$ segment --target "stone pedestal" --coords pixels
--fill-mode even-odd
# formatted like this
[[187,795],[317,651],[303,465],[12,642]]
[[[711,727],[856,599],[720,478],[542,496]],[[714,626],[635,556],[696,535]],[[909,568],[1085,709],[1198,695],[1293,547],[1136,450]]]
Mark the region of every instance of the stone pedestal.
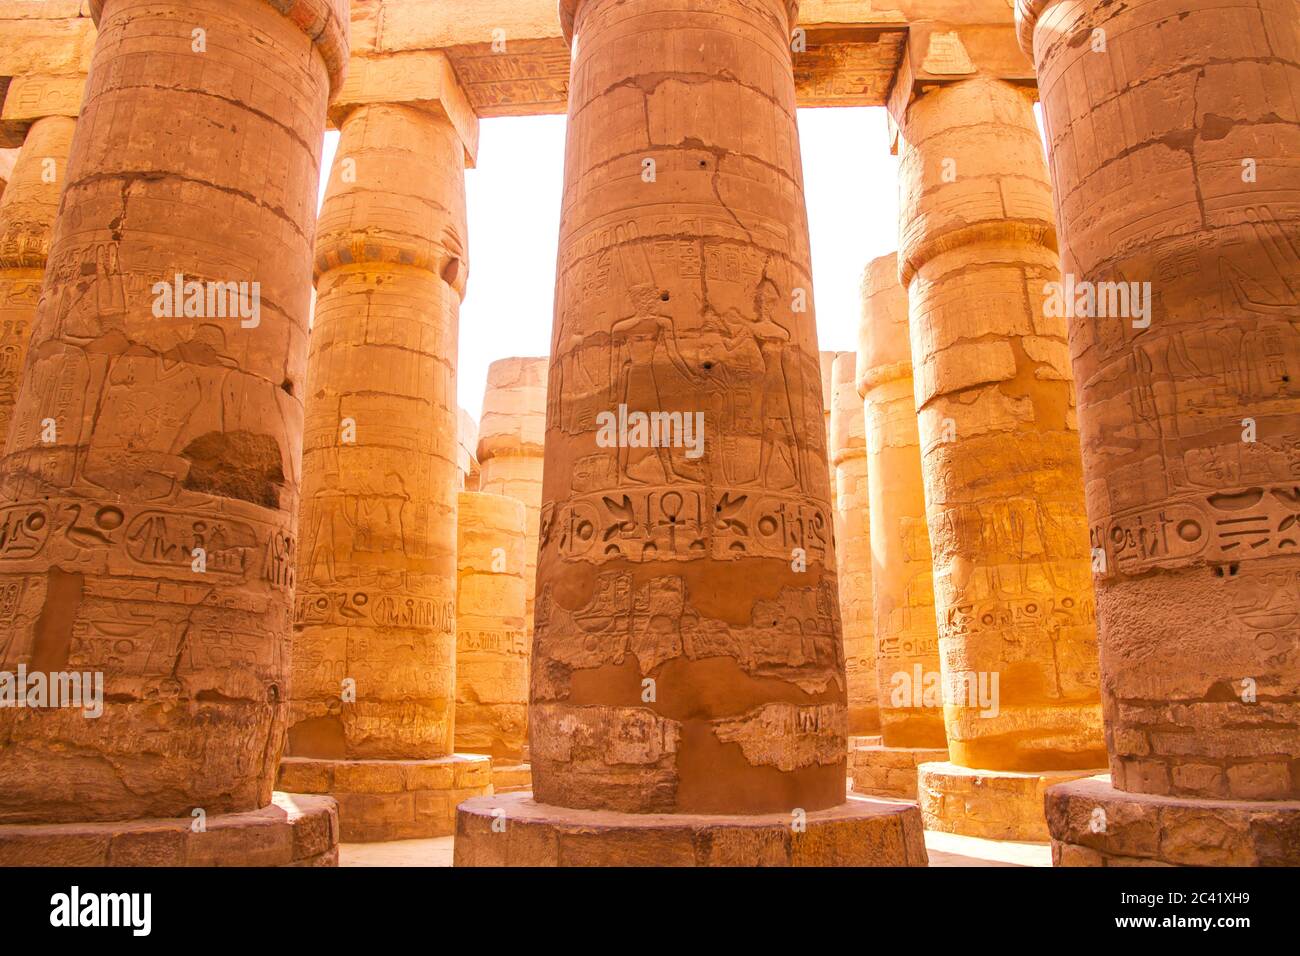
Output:
[[333,782],[288,763],[281,771],[281,788],[338,794],[344,838],[375,840],[445,835],[454,800],[489,787],[488,757],[472,780],[453,780],[443,765],[465,762],[453,756],[456,642],[458,438],[455,369],[459,307],[467,278],[464,192],[465,140],[441,106],[361,103],[339,109],[342,133],[317,237],[318,297],[309,364],[298,604],[294,635],[294,681],[288,754],[332,767]]
[[538,537],[542,499],[543,450],[545,435],[549,359],[545,358],[508,358],[493,362],[489,368],[477,446],[480,473],[478,491],[511,497],[522,502],[526,509],[526,535],[524,545],[525,635],[530,653],[533,628]]
[[[94,0],[99,30],[82,112],[74,134],[46,277],[1,470],[0,591],[9,596],[0,648],[0,670],[102,676],[102,716],[90,717],[84,707],[0,710],[0,823],[135,833],[131,824],[165,817],[190,827],[194,810],[236,832],[268,808],[284,733],[310,282],[310,238],[315,230],[319,151],[330,93],[341,85],[346,53],[346,0],[274,4],[261,0],[190,0],[181,19],[170,0]],[[63,863],[83,854],[76,839],[54,844],[43,860]],[[194,49],[193,23],[203,23],[211,39],[202,53]],[[224,860],[262,861],[247,842]],[[172,851],[141,859],[172,864],[183,857]],[[330,856],[332,835],[311,854]]]
[[830,419],[830,460],[833,486],[836,553],[848,693],[848,732],[852,735],[874,735],[880,732],[881,720],[879,712],[872,596],[872,556],[869,529],[867,457],[862,404],[855,385],[856,355],[851,352],[838,353],[831,367],[832,409]]
[[295,794],[326,794],[337,802],[341,842],[374,842],[447,836],[454,832],[457,806],[464,800],[493,793],[491,759],[485,755],[454,754],[426,760],[331,760],[288,756],[281,762],[278,786]]
[[79,823],[0,825],[0,867],[228,867],[332,867],[338,864],[339,823],[337,805],[330,797],[274,792],[270,805],[256,810],[221,814],[203,818],[149,819]]
[[491,771],[492,788],[494,794],[521,792],[532,792],[532,781],[531,766],[526,762],[513,762],[505,758],[493,759]]
[[1104,775],[1052,786],[1046,793],[1046,814],[1052,837],[1053,864],[1059,866],[1300,866],[1300,801],[1245,801],[1157,795],[1118,791]]
[[71,117],[51,116],[38,119],[30,128],[19,152],[7,186],[0,198],[0,441],[8,434],[10,417],[20,384],[39,300],[60,196],[66,176],[68,156],[76,121]]
[[902,799],[917,800],[917,768],[921,764],[948,760],[947,748],[913,748],[875,744],[854,746],[849,747],[848,773],[854,793]]
[[576,34],[548,420],[531,693],[530,746],[534,790],[461,806],[456,845],[459,865],[731,863],[924,865],[926,857],[916,808],[845,801],[847,697],[832,543],[832,518],[790,48],[794,4],[781,0],[564,0],[565,28]]
[[487,754],[494,759],[519,764],[526,741],[528,690],[526,641],[524,630],[525,506],[515,499],[487,493],[462,493],[459,497],[458,532],[458,576],[455,745],[457,752]]
[[[1172,3],[1159,0],[1128,8],[1103,3],[1022,0],[1018,9],[1022,45],[1036,63],[1054,181],[1067,295],[1063,297],[1079,399],[1088,512],[1095,558],[1103,695],[1112,786],[1073,784],[1049,792],[1049,814],[1063,865],[1089,856],[1064,850],[1084,843],[1104,860],[1135,858],[1172,863],[1294,861],[1300,822],[1300,503],[1296,424],[1300,417],[1300,164],[1300,118],[1285,91],[1300,84],[1300,22],[1289,0]],[[1112,823],[1084,842],[1074,822],[1092,799]],[[1134,827],[1116,818],[1175,827],[1177,832],[1136,841]]]
[[899,283],[896,253],[873,260],[863,274],[863,307],[856,372],[857,394],[863,400],[870,495],[870,546],[881,735],[880,745],[851,747],[849,766],[855,792],[916,799],[916,766],[921,762],[944,761],[948,756],[941,694],[935,692],[941,675],[935,619],[933,573],[927,523],[913,382],[906,292]]
[[787,814],[745,815],[649,814],[578,810],[539,804],[527,792],[471,800],[460,806],[454,851],[455,866],[567,867],[572,866],[738,867],[783,866],[903,867],[927,865],[923,832],[914,807],[854,797],[834,808],[809,813],[800,830],[794,830]]
[[1021,772],[967,768],[951,762],[921,763],[917,768],[918,800],[926,829],[999,840],[1046,842],[1050,836],[1044,809],[1044,795],[1048,787],[1091,776],[1091,771],[1055,771]]
[[[1002,80],[979,76],[958,83],[920,87],[900,114],[900,279],[908,289],[912,357],[935,588],[948,744],[952,762],[968,771],[989,772],[987,786],[1001,788],[1006,775],[1093,772],[1104,763],[1092,587],[1073,392],[1063,318],[1048,311],[1039,290],[1058,279],[1050,191],[1029,92]],[[958,793],[934,804],[934,825],[960,832],[970,814],[938,819],[965,799]],[[1030,801],[1022,815],[1041,817],[1041,803]],[[959,778],[942,774],[931,783],[935,790]],[[1006,792],[1030,800],[1031,792],[1012,786]]]

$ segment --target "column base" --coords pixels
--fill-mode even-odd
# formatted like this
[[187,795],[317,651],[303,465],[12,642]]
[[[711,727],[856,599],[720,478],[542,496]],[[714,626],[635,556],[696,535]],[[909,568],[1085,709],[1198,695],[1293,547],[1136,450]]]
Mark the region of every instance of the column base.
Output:
[[1053,866],[1300,866],[1300,802],[1250,802],[1141,794],[1117,791],[1103,774],[1051,787],[1046,793],[1046,816],[1052,837]]
[[1044,791],[1050,786],[1093,776],[1099,770],[1021,772],[974,769],[947,762],[921,764],[918,768],[918,801],[926,829],[996,840],[1047,842],[1050,838],[1044,807]]
[[498,763],[494,760],[491,773],[492,789],[495,794],[532,791],[531,765],[525,762],[506,762]]
[[901,748],[878,746],[860,746],[849,750],[848,769],[853,792],[867,795],[912,800],[918,799],[918,766],[923,763],[946,762],[949,755],[947,749]]
[[454,833],[457,804],[467,799],[492,793],[491,758],[485,755],[453,754],[426,760],[332,760],[304,757],[285,757],[280,764],[277,787],[288,792],[327,795],[337,800],[341,842],[377,842],[445,836]]
[[854,797],[835,808],[807,813],[805,833],[793,832],[791,815],[731,816],[676,814],[635,814],[571,809],[538,804],[529,793],[513,793],[497,797],[468,800],[459,807],[454,852],[454,866],[558,867],[563,866],[827,866],[924,867],[928,862],[919,812],[915,807]]
[[0,824],[0,867],[224,867],[330,867],[338,865],[339,824],[336,802],[328,797],[274,792],[271,805],[258,810],[206,817],[203,832],[194,832],[195,818],[49,824]]

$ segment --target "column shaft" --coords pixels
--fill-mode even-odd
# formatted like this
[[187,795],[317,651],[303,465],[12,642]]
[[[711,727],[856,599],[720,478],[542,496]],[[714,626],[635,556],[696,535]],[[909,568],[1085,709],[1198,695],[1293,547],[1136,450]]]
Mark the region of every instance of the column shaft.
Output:
[[[1184,798],[1300,801],[1300,461],[1296,441],[1300,401],[1300,20],[1293,0],[1226,0],[1216,3],[1155,0],[1126,8],[1095,2],[1021,2],[1021,38],[1036,60],[1056,194],[1066,286],[1080,291],[1069,307],[1069,338],[1080,395],[1080,420],[1092,546],[1099,551],[1097,591],[1104,701],[1112,783],[1119,791]],[[1099,309],[1112,290],[1145,295],[1147,312]]]
[[931,89],[909,103],[902,121],[900,270],[909,293],[910,327],[943,672],[948,740],[954,764],[996,771],[1070,770],[1103,765],[1093,600],[1072,385],[1063,320],[1045,315],[1040,288],[1057,277],[1050,192],[1029,96],[1002,81],[979,78]]
[[526,739],[528,692],[526,637],[524,633],[526,510],[521,501],[498,494],[460,493],[458,520],[458,559],[456,751],[487,754],[496,759],[519,762]]
[[836,552],[848,694],[848,733],[852,736],[875,735],[880,732],[881,719],[879,710],[872,591],[872,563],[869,514],[868,465],[863,408],[856,386],[856,353],[838,353],[832,366],[831,383],[832,392],[830,426]]
[[298,609],[294,634],[294,691],[288,750],[293,757],[410,760],[448,755],[454,741],[457,457],[456,365],[458,313],[466,275],[465,249],[464,148],[451,123],[439,112],[394,105],[356,107],[344,121],[317,242],[318,299],[309,360]]
[[540,525],[549,360],[545,358],[507,358],[490,365],[477,446],[480,472],[479,490],[488,493],[505,495],[524,503],[527,516],[527,536],[524,548],[525,556],[526,632],[530,652],[533,629],[538,534]]
[[906,292],[898,282],[896,255],[873,260],[863,278],[863,309],[856,383],[864,403],[870,492],[870,541],[881,733],[885,747],[943,749],[947,741],[938,679],[941,673],[934,605],[934,586],[913,381]]
[[[786,0],[584,0],[576,5],[576,33],[547,438],[530,732],[535,797],[546,804],[640,812],[755,813],[836,806],[844,801],[846,701],[837,591],[831,549],[831,508],[796,119]],[[677,438],[652,444],[647,431],[652,413],[663,428],[679,422]]]
[[[84,104],[73,140],[41,301],[1,470],[0,592],[8,595],[0,667],[103,674],[103,716],[88,720],[80,709],[0,711],[0,820],[87,821],[244,811],[268,805],[284,727],[310,275],[310,240],[315,228],[319,154],[328,96],[342,81],[341,64],[329,52],[346,51],[346,1],[299,3],[293,18],[263,0],[191,0],[180,9],[170,0],[107,0],[93,5],[100,26]],[[211,39],[201,53],[194,44],[198,27]]]
[[0,198],[0,442],[8,434],[13,405],[16,400],[40,294],[76,120],[70,117],[54,116],[38,119],[31,127],[20,150],[8,184]]

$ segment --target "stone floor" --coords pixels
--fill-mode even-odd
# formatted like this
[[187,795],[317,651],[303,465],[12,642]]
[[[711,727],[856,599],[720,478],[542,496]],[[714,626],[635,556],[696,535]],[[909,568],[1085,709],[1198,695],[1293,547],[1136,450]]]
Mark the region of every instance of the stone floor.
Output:
[[[927,831],[926,842],[931,867],[1003,867],[1026,866],[1051,867],[1049,844],[998,841]],[[452,865],[453,837],[430,838],[369,844],[341,844],[339,865],[345,867],[448,867]]]

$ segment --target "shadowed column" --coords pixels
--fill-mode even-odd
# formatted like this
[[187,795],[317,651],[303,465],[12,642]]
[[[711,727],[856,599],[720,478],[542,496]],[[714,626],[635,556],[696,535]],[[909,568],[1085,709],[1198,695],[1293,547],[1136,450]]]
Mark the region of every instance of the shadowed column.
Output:
[[[310,854],[329,863],[336,838],[332,800],[268,806],[284,733],[312,237],[315,228],[319,154],[328,98],[342,81],[347,52],[347,0],[268,3],[263,0],[98,0],[90,6],[100,25],[33,336],[0,474],[3,496],[0,590],[10,596],[0,657],[6,670],[103,673],[103,716],[88,720],[79,709],[0,711],[0,822],[70,823],[71,836],[44,844],[51,861],[94,843],[77,862],[292,862],[302,849],[271,831],[258,848],[219,836],[269,815],[288,828],[305,815],[322,841]],[[104,822],[144,817],[172,817],[151,837]]]
[[1134,5],[1020,0],[1021,45],[1037,63],[1057,206],[1073,369],[1080,388],[1080,422],[1100,624],[1102,685],[1111,778],[1082,781],[1048,791],[1048,812],[1057,864],[1300,865],[1300,493],[1300,327],[1300,18],[1293,0],[1151,1]]
[[922,765],[919,796],[928,827],[997,838],[1044,839],[1041,789],[1061,771],[1082,775],[1104,764],[1092,587],[1073,392],[1063,318],[1048,315],[1040,289],[1058,278],[1050,191],[1029,93],[1010,83],[982,76],[953,84],[922,88],[900,115],[900,279],[908,289],[911,339],[951,763]]
[[939,651],[935,619],[933,573],[927,524],[913,381],[906,292],[899,283],[896,253],[873,260],[862,275],[863,304],[856,372],[856,392],[864,403],[870,495],[870,542],[881,745],[851,747],[849,773],[856,792],[916,800],[918,764],[947,760]]
[[8,434],[11,414],[18,392],[41,289],[76,119],[51,115],[37,120],[30,128],[20,150],[8,184],[0,198],[0,441]]
[[924,863],[916,808],[845,799],[846,688],[832,543],[830,492],[790,50],[795,4],[772,0],[564,0],[565,31],[576,34],[553,338],[530,713],[534,793],[469,801],[460,808],[455,851],[457,864],[547,864]]

